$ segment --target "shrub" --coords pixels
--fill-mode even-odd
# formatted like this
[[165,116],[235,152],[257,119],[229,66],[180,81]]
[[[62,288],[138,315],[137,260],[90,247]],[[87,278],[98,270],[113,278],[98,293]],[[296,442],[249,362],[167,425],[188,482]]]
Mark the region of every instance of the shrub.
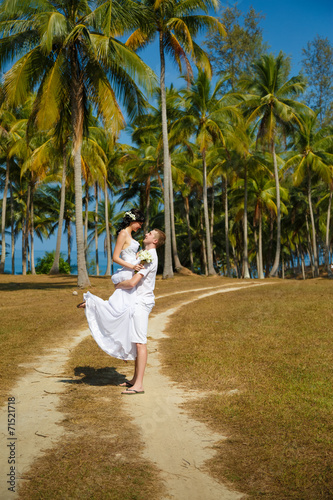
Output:
[[[55,255],[55,254],[54,250],[53,252],[46,252],[44,256],[40,259],[41,258],[38,258],[36,266],[36,273],[39,274],[48,274],[53,264]],[[59,273],[66,274],[70,274],[70,267],[68,263],[60,256],[59,263]]]

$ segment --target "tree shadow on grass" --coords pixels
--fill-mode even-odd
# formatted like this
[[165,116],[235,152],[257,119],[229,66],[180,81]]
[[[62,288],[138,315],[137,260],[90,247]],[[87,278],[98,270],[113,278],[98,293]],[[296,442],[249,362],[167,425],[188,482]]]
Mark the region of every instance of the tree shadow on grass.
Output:
[[113,367],[107,367],[96,369],[92,367],[88,366],[79,366],[74,369],[74,375],[77,377],[82,376],[82,379],[70,380],[62,380],[62,382],[73,384],[85,384],[93,386],[103,386],[108,385],[117,386],[125,381],[126,379],[125,375],[121,374]]
[[40,274],[35,279],[29,275],[23,277],[20,275],[14,277],[12,281],[0,283],[0,291],[8,292],[12,291],[27,290],[41,290],[64,289],[71,289],[76,288],[76,282],[72,275],[60,275],[55,276],[43,275],[39,278]]

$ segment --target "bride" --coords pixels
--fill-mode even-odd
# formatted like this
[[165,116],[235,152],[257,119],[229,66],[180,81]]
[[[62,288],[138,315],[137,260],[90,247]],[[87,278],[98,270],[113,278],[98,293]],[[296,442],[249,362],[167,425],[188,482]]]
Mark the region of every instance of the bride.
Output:
[[[88,292],[83,295],[85,301],[81,303],[76,307],[84,308],[91,333],[97,343],[105,352],[113,357],[125,360],[135,360],[136,356],[136,344],[131,342],[130,337],[130,320],[134,311],[136,289],[119,289],[114,291],[110,298],[106,301]],[[117,239],[113,255],[113,261],[123,267],[110,277],[115,285],[125,280],[132,278],[135,271],[139,271],[144,267],[137,258],[136,255],[139,248],[139,243],[132,238],[132,232],[137,232],[142,226],[145,220],[144,216],[140,210],[136,209],[132,209],[126,212],[122,222],[117,232]]]

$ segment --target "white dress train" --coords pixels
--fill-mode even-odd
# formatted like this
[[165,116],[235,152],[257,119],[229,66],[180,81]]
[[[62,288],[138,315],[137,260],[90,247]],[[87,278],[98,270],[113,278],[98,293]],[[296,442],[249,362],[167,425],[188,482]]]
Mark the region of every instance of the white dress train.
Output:
[[[107,301],[88,292],[83,295],[86,302],[85,312],[90,330],[93,337],[101,349],[111,356],[119,359],[128,360],[136,360],[136,344],[131,342],[133,324],[132,317],[134,312],[136,295],[136,289],[125,290],[117,288]],[[132,239],[131,245],[121,252],[120,257],[127,262],[136,263],[136,253],[139,247],[139,243]],[[133,270],[126,268],[122,268],[112,276],[112,281],[116,284],[126,279],[130,279],[133,275]]]

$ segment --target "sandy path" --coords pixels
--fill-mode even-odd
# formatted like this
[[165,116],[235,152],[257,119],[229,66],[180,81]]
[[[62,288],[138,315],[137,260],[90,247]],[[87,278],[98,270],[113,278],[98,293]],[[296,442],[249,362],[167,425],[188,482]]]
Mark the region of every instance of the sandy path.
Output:
[[[143,452],[145,456],[156,464],[162,472],[162,477],[165,483],[168,494],[164,499],[187,500],[234,500],[246,497],[242,494],[231,490],[205,472],[203,463],[214,456],[213,444],[226,438],[224,436],[214,433],[203,424],[190,418],[179,406],[189,399],[195,399],[198,395],[197,391],[186,392],[171,381],[161,373],[161,364],[159,359],[158,344],[159,339],[166,337],[164,331],[169,319],[177,310],[185,305],[194,303],[193,299],[182,302],[179,306],[157,315],[149,320],[148,363],[144,382],[145,386],[145,395],[131,396],[124,396],[125,407],[141,430],[142,436],[146,446]],[[229,285],[212,290],[199,296],[194,301],[219,293],[226,293],[241,289],[264,285],[245,283],[235,286]],[[128,377],[132,372],[128,371]],[[157,297],[162,298],[168,295]]]
[[[160,372],[160,364],[158,352],[158,340],[164,337],[163,331],[170,316],[191,300],[182,302],[178,307],[151,318],[149,324],[149,357],[145,381],[145,394],[131,397],[124,396],[124,405],[141,431],[146,447],[143,453],[161,469],[168,493],[167,499],[186,500],[190,498],[194,500],[229,500],[242,498],[241,494],[230,491],[224,486],[216,481],[201,469],[205,461],[214,455],[212,445],[224,438],[208,430],[205,425],[191,419],[179,408],[180,404],[190,397],[196,397],[197,393],[189,394],[179,388]],[[15,436],[9,437],[7,426],[8,409],[6,405],[0,409],[0,434],[1,440],[0,463],[0,500],[18,499],[17,489],[21,481],[20,476],[28,473],[30,465],[45,450],[55,445],[64,432],[61,422],[64,415],[57,410],[61,393],[66,390],[66,384],[60,383],[63,377],[62,372],[73,348],[90,334],[89,329],[70,339],[66,345],[49,350],[46,355],[25,366],[33,370],[20,380],[7,397],[15,397],[16,414]],[[218,293],[225,293],[245,288],[264,285],[244,283],[236,286],[223,286],[200,295],[196,300]],[[11,470],[8,461],[11,448],[15,455],[15,492],[8,491]]]
[[[44,356],[22,366],[33,369],[26,376],[22,377],[7,397],[15,397],[15,436],[9,437],[7,428],[8,410],[7,406],[0,408],[0,436],[1,440],[0,461],[0,500],[13,500],[18,498],[17,489],[21,482],[20,476],[28,472],[33,461],[40,456],[43,451],[54,446],[58,440],[63,435],[64,430],[61,424],[64,415],[57,409],[60,403],[60,395],[68,388],[65,383],[60,383],[65,376],[68,380],[68,376],[61,375],[70,355],[70,351],[80,343],[86,336],[90,335],[89,328],[71,339],[66,345],[48,350]],[[15,492],[7,490],[10,485],[6,482],[11,478],[6,475],[11,472],[8,460],[10,449],[7,443],[13,443],[12,450],[15,454],[15,477],[14,481],[15,487]]]

